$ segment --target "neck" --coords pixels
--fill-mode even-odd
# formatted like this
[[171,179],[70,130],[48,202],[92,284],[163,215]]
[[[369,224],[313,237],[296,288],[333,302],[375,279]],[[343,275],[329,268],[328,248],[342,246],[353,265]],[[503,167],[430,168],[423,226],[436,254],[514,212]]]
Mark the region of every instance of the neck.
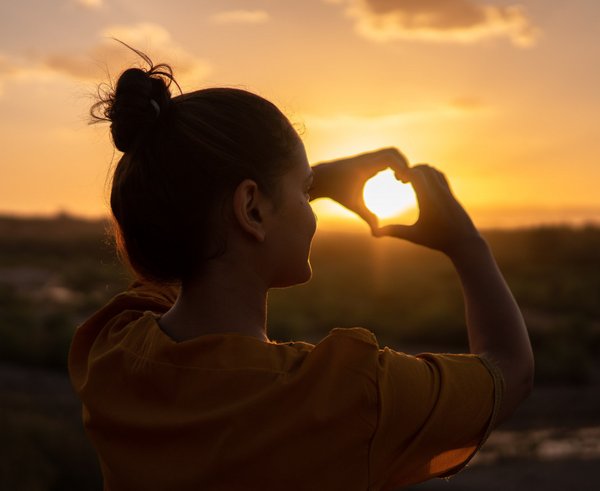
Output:
[[206,334],[234,333],[257,337],[262,340],[268,341],[266,330],[266,302],[268,289],[263,280],[254,272],[238,266],[234,267],[224,261],[215,261],[203,274],[182,285],[181,291],[173,307],[160,318],[159,325],[172,338],[177,341],[184,341]]

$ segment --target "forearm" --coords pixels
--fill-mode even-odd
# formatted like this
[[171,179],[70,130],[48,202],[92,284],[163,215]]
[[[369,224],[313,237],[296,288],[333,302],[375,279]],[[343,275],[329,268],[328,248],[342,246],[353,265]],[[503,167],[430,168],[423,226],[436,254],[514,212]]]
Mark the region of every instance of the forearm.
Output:
[[504,376],[507,390],[500,418],[502,420],[509,416],[516,407],[528,394],[531,388],[533,376],[533,355],[525,323],[519,308],[498,267],[486,242],[481,238],[472,240],[451,257],[461,281],[464,294],[469,342],[471,352],[486,356],[499,367]]

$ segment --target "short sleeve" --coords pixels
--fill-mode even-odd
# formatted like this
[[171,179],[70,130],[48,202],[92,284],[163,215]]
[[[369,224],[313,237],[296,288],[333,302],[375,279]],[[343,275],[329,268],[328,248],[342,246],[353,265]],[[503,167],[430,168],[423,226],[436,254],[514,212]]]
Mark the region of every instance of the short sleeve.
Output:
[[484,442],[493,427],[502,396],[503,380],[500,371],[484,358],[474,355],[426,354],[414,357],[386,348],[379,350],[377,368],[378,413],[377,426],[371,443],[370,456],[370,480],[374,489],[390,490],[436,477],[446,477],[459,471],[471,458]]

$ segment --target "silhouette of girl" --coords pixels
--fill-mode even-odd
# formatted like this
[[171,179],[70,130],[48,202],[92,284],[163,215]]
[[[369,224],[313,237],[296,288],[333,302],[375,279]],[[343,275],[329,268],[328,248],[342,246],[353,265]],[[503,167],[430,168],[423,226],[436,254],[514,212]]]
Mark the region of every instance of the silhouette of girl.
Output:
[[[310,167],[301,139],[285,116],[270,102],[250,92],[229,88],[209,88],[171,97],[172,72],[167,65],[155,65],[143,53],[148,69],[132,68],[122,73],[113,92],[106,94],[92,109],[97,118],[110,120],[114,144],[123,154],[114,172],[110,199],[119,251],[139,278],[128,291],[120,294],[76,330],[68,359],[72,384],[82,400],[84,425],[97,452],[107,490],[391,490],[434,477],[454,474],[466,464],[496,425],[510,416],[532,387],[533,362],[528,336],[518,308],[497,267],[488,246],[453,195],[443,174],[428,165],[408,166],[403,156],[393,147]],[[453,262],[464,289],[470,355],[430,354],[410,356],[379,345],[373,333],[362,328],[336,329],[316,345],[301,342],[281,343],[268,340],[266,305],[268,289],[306,282],[310,277],[309,251],[316,224],[309,200],[329,196],[366,220],[375,235],[402,238],[443,252]],[[415,225],[378,227],[376,218],[365,208],[361,194],[365,181],[389,165],[402,181],[413,184],[421,213]]]

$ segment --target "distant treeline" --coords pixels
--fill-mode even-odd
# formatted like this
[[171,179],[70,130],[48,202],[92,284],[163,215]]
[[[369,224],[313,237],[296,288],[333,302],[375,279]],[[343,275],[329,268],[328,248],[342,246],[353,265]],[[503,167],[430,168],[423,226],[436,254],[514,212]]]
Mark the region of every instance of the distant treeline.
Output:
[[[460,285],[448,260],[440,254],[395,239],[370,237],[367,233],[337,233],[320,231],[315,238],[311,255],[314,272],[313,281],[299,287],[273,291],[270,296],[269,324],[271,337],[279,341],[298,340],[317,341],[335,327],[363,326],[375,332],[381,344],[408,351],[431,350],[466,351],[467,343]],[[0,360],[64,368],[70,338],[77,325],[131,281],[131,276],[117,260],[106,220],[86,221],[64,215],[59,217],[34,219],[0,217]],[[522,229],[489,231],[485,234],[510,285],[525,314],[534,342],[539,380],[551,383],[584,383],[595,377],[600,351],[600,228],[595,226],[580,227],[555,226]]]

